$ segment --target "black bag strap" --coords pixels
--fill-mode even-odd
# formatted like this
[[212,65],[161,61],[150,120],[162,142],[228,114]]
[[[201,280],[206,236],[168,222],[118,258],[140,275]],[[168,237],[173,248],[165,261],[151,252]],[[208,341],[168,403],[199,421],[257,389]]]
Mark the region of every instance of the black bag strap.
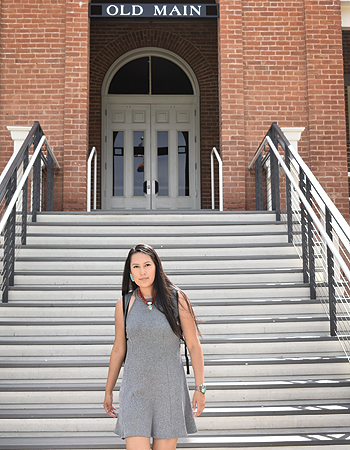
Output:
[[[123,309],[124,323],[125,338],[127,342],[126,320],[129,308],[130,301],[132,294],[132,292],[122,296]],[[126,350],[125,354],[124,361],[125,362],[127,351],[127,344],[126,346]]]
[[188,351],[184,337],[182,331],[179,313],[178,300],[178,292],[176,289],[175,294],[173,297],[173,304],[175,316],[180,326],[182,338],[180,339],[183,341],[184,345],[185,356],[186,364],[186,371],[189,376],[190,372],[190,367],[189,362]]
[[130,301],[132,294],[132,292],[129,293],[122,296],[123,303],[123,309],[124,323],[125,337],[127,341],[126,321],[129,308]]

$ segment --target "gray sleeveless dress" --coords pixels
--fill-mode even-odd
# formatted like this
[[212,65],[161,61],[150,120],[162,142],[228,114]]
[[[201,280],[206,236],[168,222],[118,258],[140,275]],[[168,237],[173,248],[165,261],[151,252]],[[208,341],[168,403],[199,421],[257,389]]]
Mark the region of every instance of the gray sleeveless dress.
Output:
[[164,314],[154,307],[151,312],[136,293],[135,300],[131,307],[127,316],[127,352],[119,398],[119,407],[117,423],[114,432],[123,438],[133,436],[140,436],[166,439],[184,437],[197,431],[196,425],[193,417],[192,407],[180,353],[180,340],[173,332]]

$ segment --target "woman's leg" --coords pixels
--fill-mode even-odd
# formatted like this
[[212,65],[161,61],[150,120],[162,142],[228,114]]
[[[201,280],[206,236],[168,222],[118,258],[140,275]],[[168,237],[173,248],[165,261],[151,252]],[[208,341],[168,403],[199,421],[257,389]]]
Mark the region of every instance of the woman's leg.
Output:
[[177,438],[173,438],[175,439],[153,439],[153,441],[152,450],[176,450],[177,440]]
[[129,450],[150,450],[150,438],[146,437],[138,436],[131,436],[133,437],[128,437],[125,439],[126,443],[126,449]]

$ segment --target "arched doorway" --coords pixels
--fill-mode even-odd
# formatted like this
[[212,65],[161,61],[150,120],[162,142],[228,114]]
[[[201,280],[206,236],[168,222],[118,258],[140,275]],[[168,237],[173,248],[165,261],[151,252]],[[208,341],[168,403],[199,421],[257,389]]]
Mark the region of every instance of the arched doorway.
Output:
[[101,179],[102,185],[102,209],[200,209],[199,89],[196,78],[190,67],[178,56],[168,51],[150,48],[130,52],[117,60],[109,70],[105,77],[102,88],[102,131]]

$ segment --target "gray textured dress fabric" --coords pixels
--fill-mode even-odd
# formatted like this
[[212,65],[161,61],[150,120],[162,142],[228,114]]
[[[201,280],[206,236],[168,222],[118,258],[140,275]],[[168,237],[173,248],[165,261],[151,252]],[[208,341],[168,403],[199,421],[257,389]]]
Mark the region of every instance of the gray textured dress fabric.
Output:
[[164,314],[155,308],[151,312],[136,292],[136,298],[129,311],[127,318],[127,352],[119,398],[119,407],[117,423],[114,432],[123,438],[133,436],[141,436],[165,439],[184,437],[197,431],[193,416],[190,398],[180,352],[180,340],[173,332]]

